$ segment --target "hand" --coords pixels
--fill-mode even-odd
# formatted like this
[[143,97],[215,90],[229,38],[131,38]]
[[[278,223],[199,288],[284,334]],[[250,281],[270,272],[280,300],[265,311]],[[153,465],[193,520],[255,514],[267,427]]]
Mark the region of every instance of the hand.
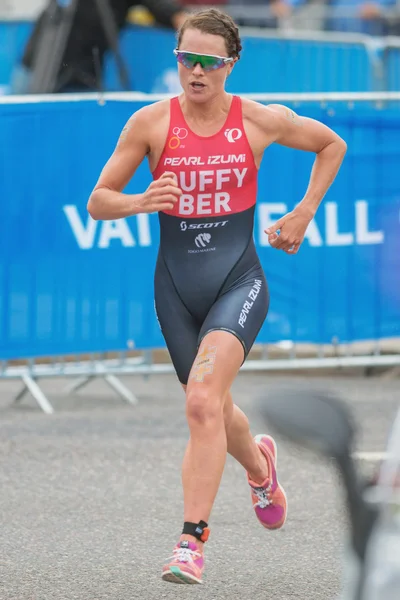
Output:
[[381,14],[381,10],[379,6],[378,5],[371,2],[367,2],[361,6],[359,10],[360,17],[366,20],[373,20],[379,18]]
[[[273,248],[280,249],[289,254],[296,254],[298,251],[300,246],[304,239],[305,234],[312,217],[304,211],[298,208],[296,208],[277,221],[274,225],[265,230],[268,235],[268,241]],[[280,230],[279,235],[276,231]]]
[[152,182],[146,191],[142,196],[140,200],[140,211],[144,213],[150,213],[169,210],[172,210],[178,199],[182,194],[182,192],[178,186],[174,173],[169,172],[165,172],[159,179]]
[[287,18],[291,15],[292,11],[292,10],[289,4],[284,0],[276,0],[270,4],[270,8],[273,15],[278,19],[282,19]]
[[189,15],[189,13],[182,11],[177,13],[172,17],[172,21],[173,27],[177,30],[179,30],[187,19]]

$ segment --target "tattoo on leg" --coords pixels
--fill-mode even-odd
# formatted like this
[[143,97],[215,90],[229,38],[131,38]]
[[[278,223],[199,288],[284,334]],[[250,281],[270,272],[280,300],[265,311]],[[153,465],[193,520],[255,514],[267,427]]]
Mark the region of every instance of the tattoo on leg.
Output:
[[202,350],[200,350],[193,366],[193,371],[192,378],[199,382],[203,382],[206,375],[209,375],[213,373],[215,361],[216,360],[217,348],[216,346],[204,346]]

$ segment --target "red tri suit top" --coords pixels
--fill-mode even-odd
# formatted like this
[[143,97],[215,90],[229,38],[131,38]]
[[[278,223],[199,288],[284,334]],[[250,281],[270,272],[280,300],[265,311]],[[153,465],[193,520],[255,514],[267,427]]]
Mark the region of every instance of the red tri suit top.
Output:
[[253,232],[257,185],[257,167],[243,127],[241,98],[233,96],[229,113],[223,127],[214,136],[202,137],[191,131],[184,118],[178,97],[170,101],[170,125],[163,153],[153,175],[156,180],[167,171],[174,173],[182,193],[172,210],[158,213],[160,225],[160,242],[155,273],[155,305],[160,325],[181,383],[187,383],[198,344],[209,331],[223,330],[236,336],[242,344],[246,356],[253,343],[267,314],[269,300],[267,283],[255,248]]
[[204,137],[192,132],[185,121],[178,96],[170,100],[170,123],[166,143],[158,164],[153,174],[154,179],[158,179],[166,171],[176,174],[178,185],[183,193],[172,211],[163,211],[168,215],[188,219],[226,216],[244,211],[255,205],[257,192],[257,167],[243,126],[241,98],[233,96],[229,113],[225,123],[221,130],[212,136]]
[[[224,309],[226,318],[230,310],[234,322],[238,323],[244,302],[255,302],[248,294],[253,294],[253,288],[258,290],[263,276],[253,239],[254,217],[257,187],[257,170],[252,152],[243,127],[241,98],[233,96],[229,113],[223,128],[213,136],[203,137],[192,132],[185,120],[177,97],[170,101],[170,124],[164,150],[153,176],[158,179],[165,171],[173,172],[183,193],[172,210],[158,213],[160,225],[160,243],[155,276],[156,298],[159,314],[163,314],[165,300],[177,293],[178,300],[174,304],[176,312],[178,304],[186,316],[190,315],[201,324],[214,304],[234,290],[239,294],[242,305],[238,307],[236,301]],[[234,326],[225,326],[230,330],[234,330]],[[260,309],[264,315],[264,304]],[[252,307],[252,314],[257,313]]]

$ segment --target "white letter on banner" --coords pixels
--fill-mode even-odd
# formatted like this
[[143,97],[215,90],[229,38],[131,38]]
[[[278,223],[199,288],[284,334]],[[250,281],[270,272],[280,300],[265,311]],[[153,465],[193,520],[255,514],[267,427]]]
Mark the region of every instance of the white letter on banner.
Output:
[[332,202],[327,202],[325,206],[326,224],[326,240],[328,246],[348,246],[354,244],[354,237],[352,233],[339,233],[338,229],[337,208],[337,204]]
[[97,222],[92,219],[90,215],[88,217],[86,227],[83,224],[80,218],[76,205],[65,205],[63,209],[74,235],[78,245],[82,249],[89,249],[93,248],[95,236],[97,228]]
[[260,204],[258,208],[259,226],[259,246],[269,246],[268,237],[264,230],[273,225],[277,221],[279,217],[272,219],[272,214],[279,214],[281,216],[287,212],[287,206],[282,203],[267,203],[263,204]]
[[381,231],[368,231],[368,205],[366,201],[356,201],[356,242],[361,245],[374,244],[382,244],[384,241],[384,232],[380,230]]
[[140,246],[151,246],[151,238],[149,220],[149,214],[143,213],[136,215],[137,220],[138,234],[138,240]]
[[136,246],[136,243],[125,219],[116,220],[104,221],[102,224],[98,247],[101,248],[108,248],[110,244],[110,239],[120,239],[123,246],[128,247]]

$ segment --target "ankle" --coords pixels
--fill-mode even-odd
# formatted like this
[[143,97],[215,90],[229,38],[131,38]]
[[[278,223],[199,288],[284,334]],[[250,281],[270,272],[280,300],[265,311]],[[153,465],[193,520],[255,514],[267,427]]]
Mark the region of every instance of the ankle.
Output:
[[259,458],[258,467],[255,471],[248,472],[249,477],[253,483],[262,485],[265,482],[269,475],[269,469],[267,460],[262,452],[258,447],[259,453]]
[[203,551],[204,543],[199,540],[195,537],[188,534],[181,534],[179,542],[186,541],[194,543],[195,543],[199,551],[199,552],[203,553]]
[[195,543],[197,547],[202,553],[204,543],[207,541],[210,533],[207,522],[202,520],[201,519],[198,523],[190,521],[184,521],[184,524],[180,539],[181,542],[184,541]]

